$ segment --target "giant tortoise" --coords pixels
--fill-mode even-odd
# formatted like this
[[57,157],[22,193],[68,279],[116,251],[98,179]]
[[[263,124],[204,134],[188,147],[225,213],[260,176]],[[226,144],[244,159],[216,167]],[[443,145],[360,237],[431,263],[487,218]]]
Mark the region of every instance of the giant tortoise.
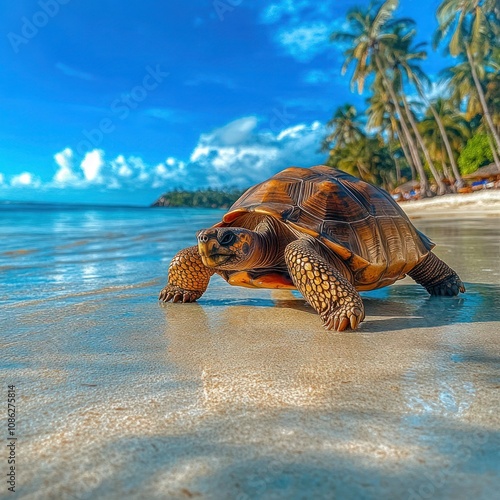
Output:
[[160,292],[160,301],[194,302],[205,292],[212,274],[217,273],[230,284],[248,287],[297,289],[322,318],[325,328],[341,331],[348,327],[355,329],[365,317],[363,302],[358,292],[384,287],[408,275],[433,295],[455,296],[466,289],[457,274],[431,251],[434,245],[427,237],[416,229],[399,205],[383,190],[339,170],[324,166],[309,168],[288,168],[246,191],[234,204],[220,222],[197,233],[198,244],[180,251],[173,259],[169,267],[168,285]]

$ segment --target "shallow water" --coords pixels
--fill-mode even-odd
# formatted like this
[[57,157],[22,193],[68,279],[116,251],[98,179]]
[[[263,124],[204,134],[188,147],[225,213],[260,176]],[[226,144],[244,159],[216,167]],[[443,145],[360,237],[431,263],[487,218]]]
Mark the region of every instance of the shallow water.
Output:
[[431,498],[493,498],[499,487],[499,431],[500,219],[416,220],[417,227],[437,242],[436,253],[460,273],[468,292],[459,298],[429,298],[424,290],[408,278],[391,287],[363,294],[368,317],[357,332],[326,333],[314,311],[295,293],[233,288],[215,277],[203,298],[196,304],[158,304],[156,297],[164,284],[168,263],[177,250],[195,243],[194,232],[220,219],[221,211],[161,209],[81,209],[15,206],[0,208],[0,319],[2,323],[1,378],[17,385],[19,422],[19,493],[21,498],[217,498]]
[[179,247],[196,243],[193,232],[194,227],[215,222],[223,212],[179,209],[163,210],[123,208],[82,209],[76,208],[29,205],[0,206],[0,275],[5,286],[2,290],[0,300],[10,303],[27,300],[45,300],[92,292],[111,287],[117,290],[127,287],[142,286],[166,273],[164,267]]

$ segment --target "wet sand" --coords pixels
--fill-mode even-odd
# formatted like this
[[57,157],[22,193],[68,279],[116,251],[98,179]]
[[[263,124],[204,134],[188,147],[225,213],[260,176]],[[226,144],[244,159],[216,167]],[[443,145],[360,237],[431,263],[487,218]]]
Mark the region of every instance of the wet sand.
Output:
[[8,381],[17,385],[19,425],[17,495],[0,490],[4,498],[40,499],[149,498],[186,499],[405,498],[494,499],[500,487],[500,377],[500,246],[499,214],[472,221],[466,217],[417,219],[417,226],[439,243],[436,253],[459,272],[468,289],[461,298],[429,299],[426,292],[408,278],[389,288],[363,294],[368,319],[354,332],[326,332],[310,307],[295,293],[232,288],[217,278],[198,304],[158,304],[156,298],[165,278],[133,288],[100,289],[91,294],[9,308],[9,324],[16,326],[1,351],[8,362]]

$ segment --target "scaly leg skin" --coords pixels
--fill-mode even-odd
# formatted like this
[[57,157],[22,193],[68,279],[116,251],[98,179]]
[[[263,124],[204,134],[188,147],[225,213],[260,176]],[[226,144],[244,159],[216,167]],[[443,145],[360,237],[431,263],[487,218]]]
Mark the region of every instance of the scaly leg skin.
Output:
[[[292,279],[296,287],[320,316],[324,323],[324,327],[328,330],[333,329],[337,331],[342,331],[349,327],[354,330],[364,318],[364,306],[360,296],[354,287],[336,266],[342,266],[340,259],[335,265],[327,261],[317,249],[313,241],[306,239],[299,239],[289,244],[285,250],[285,259]],[[343,274],[351,274],[345,268]]]
[[202,296],[208,286],[210,278],[214,272],[203,264],[196,245],[182,250],[175,255],[170,264],[168,274],[168,283],[160,293],[159,300],[165,302],[172,300],[174,302],[193,302]]
[[457,296],[460,292],[465,293],[465,286],[455,271],[431,252],[416,266],[407,274],[426,289],[431,296]]

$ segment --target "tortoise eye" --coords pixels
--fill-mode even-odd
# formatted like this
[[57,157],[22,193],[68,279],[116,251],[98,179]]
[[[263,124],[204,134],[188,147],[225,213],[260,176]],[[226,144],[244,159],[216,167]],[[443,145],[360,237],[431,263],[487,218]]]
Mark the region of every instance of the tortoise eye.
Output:
[[234,233],[230,232],[226,232],[219,240],[219,242],[220,244],[225,246],[230,245],[235,242],[236,237]]

